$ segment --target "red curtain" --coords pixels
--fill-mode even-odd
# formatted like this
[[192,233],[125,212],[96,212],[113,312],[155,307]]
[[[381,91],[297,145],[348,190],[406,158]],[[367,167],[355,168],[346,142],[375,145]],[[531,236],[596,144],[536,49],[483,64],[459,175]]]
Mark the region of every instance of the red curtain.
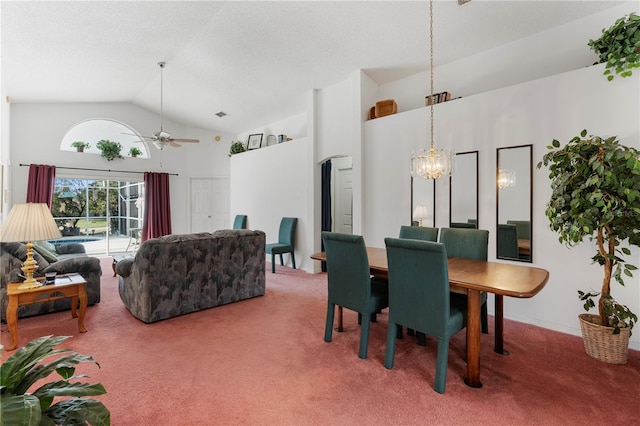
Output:
[[143,242],[151,238],[156,238],[165,235],[171,234],[172,230],[171,225],[170,198],[169,177],[169,173],[158,173],[144,172],[145,196],[145,202],[143,227],[142,231],[141,240]]
[[31,164],[29,167],[28,184],[26,202],[29,203],[46,203],[51,209],[54,189],[55,173],[55,166],[41,165]]

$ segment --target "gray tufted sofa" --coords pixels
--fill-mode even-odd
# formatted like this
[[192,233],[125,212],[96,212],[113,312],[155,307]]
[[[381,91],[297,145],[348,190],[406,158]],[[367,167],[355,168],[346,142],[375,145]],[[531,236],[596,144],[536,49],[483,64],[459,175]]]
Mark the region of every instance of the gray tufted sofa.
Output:
[[[86,288],[88,300],[88,306],[100,302],[101,265],[98,258],[86,256],[84,247],[80,244],[69,244],[65,246],[59,246],[54,254],[58,260],[51,263],[42,256],[34,249],[34,259],[38,264],[38,269],[34,275],[36,277],[43,276],[45,272],[55,271],[59,274],[78,272],[87,282]],[[26,258],[26,246],[21,243],[1,243],[0,248],[0,277],[1,283],[0,290],[1,320],[6,321],[5,313],[8,302],[6,294],[7,282],[20,282],[19,274],[22,274],[21,267]],[[53,301],[18,307],[18,317],[20,318],[70,309],[72,299],[64,298]]]
[[144,322],[149,323],[265,294],[265,235],[263,231],[245,230],[220,230],[213,233],[203,233],[179,235],[171,235],[145,241],[138,250],[135,257],[117,262],[116,271],[119,276],[119,294],[124,304],[133,315]]

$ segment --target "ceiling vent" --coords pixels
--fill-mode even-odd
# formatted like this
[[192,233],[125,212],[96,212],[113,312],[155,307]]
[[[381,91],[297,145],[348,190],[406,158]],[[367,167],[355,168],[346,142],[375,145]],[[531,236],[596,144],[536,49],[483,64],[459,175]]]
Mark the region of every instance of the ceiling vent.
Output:
[[220,118],[224,117],[224,116],[228,115],[228,114],[222,111],[218,111],[220,112],[215,113],[216,116]]

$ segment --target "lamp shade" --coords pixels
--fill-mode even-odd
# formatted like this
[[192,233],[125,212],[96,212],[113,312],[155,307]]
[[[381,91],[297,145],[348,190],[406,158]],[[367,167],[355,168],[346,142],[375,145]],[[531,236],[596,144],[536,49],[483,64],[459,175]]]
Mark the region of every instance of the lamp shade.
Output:
[[423,219],[428,217],[428,211],[426,206],[422,205],[417,205],[414,210],[413,215],[414,218],[419,219]]
[[22,242],[47,240],[61,238],[61,234],[58,228],[47,204],[41,203],[26,203],[22,204],[15,204],[0,229],[0,240],[6,242]]

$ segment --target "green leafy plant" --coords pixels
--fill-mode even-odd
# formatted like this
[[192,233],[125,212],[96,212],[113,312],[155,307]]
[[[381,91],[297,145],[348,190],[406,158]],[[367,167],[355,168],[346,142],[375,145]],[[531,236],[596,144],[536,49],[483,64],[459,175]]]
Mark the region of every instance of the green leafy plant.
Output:
[[142,151],[139,148],[135,147],[131,147],[128,153],[129,153],[130,156],[135,157],[139,155],[142,155]]
[[633,327],[638,318],[627,307],[616,302],[611,295],[610,286],[612,275],[619,284],[624,285],[623,275],[630,277],[637,267],[626,262],[623,257],[631,255],[629,248],[620,246],[625,240],[629,245],[640,246],[640,193],[640,151],[620,144],[615,135],[605,139],[598,136],[588,135],[585,129],[579,135],[572,138],[564,147],[560,148],[560,142],[554,139],[552,144],[537,167],[548,166],[552,192],[545,213],[550,222],[550,228],[559,234],[559,241],[571,247],[580,243],[586,238],[596,241],[596,253],[591,260],[603,266],[604,272],[601,291],[586,293],[579,291],[579,298],[585,302],[584,306],[587,311],[595,305],[593,298],[599,296],[598,308],[601,325],[614,327],[614,334],[618,334],[621,327]]
[[624,77],[632,76],[632,69],[640,67],[640,17],[633,12],[619,19],[608,29],[603,29],[601,37],[595,40],[589,40],[588,44],[591,49],[599,55],[600,63],[605,62],[607,63],[604,73],[610,82],[614,77],[614,73]]
[[233,141],[231,144],[230,149],[229,156],[246,151],[245,145],[243,142],[239,141]]
[[[66,340],[69,336],[45,336],[33,340],[10,357],[0,366],[0,425],[86,425],[110,425],[110,412],[102,403],[93,399],[81,397],[101,395],[107,392],[101,384],[90,384],[79,382],[71,382],[71,380],[86,377],[86,375],[74,375],[76,365],[82,362],[92,362],[100,366],[91,356],[81,355],[68,349],[54,349],[54,347]],[[28,392],[32,385],[56,371],[63,379],[45,383],[30,394]],[[54,398],[68,396],[73,398],[60,400],[53,404]],[[48,358],[53,356],[59,356],[52,360]]]
[[107,140],[102,139],[96,145],[102,152],[102,157],[105,157],[109,162],[116,158],[124,158],[120,153],[122,149],[122,145],[118,142]]
[[86,149],[90,148],[91,145],[89,143],[81,141],[75,141],[70,145],[78,150],[78,152],[82,152],[86,147]]

